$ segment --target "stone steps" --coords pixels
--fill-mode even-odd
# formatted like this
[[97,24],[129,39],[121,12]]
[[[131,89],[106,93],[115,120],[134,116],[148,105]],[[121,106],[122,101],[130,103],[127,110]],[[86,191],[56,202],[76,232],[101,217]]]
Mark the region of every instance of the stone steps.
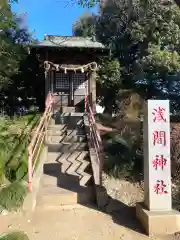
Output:
[[50,144],[46,143],[46,146],[48,146],[48,152],[66,152],[81,151],[88,150],[88,147],[86,142],[78,142],[72,143],[68,142],[70,143],[56,143]]
[[67,126],[63,125],[59,125],[57,128],[55,124],[54,127],[49,128],[47,131],[47,136],[46,143],[50,145],[51,144],[58,144],[62,142],[68,143],[79,142],[84,142],[86,141],[86,137],[84,133],[84,128],[77,129],[68,129]]
[[88,161],[84,159],[87,155],[86,156],[87,152],[83,151],[85,152],[81,152],[79,157],[78,159],[81,163],[77,169],[76,171],[80,176],[81,174],[80,182],[80,186],[84,186],[88,184],[87,183],[92,179],[92,173],[90,174],[86,172],[88,171],[86,171],[89,166],[91,165],[90,161]]
[[58,128],[52,128],[47,130],[47,134],[53,136],[63,136],[65,135],[70,137],[72,136],[81,135],[85,135],[84,133],[84,129],[72,129],[74,130],[65,128],[64,129]]
[[[72,164],[73,166],[73,164],[76,160],[76,159],[80,153],[79,151],[74,151],[76,152],[70,153],[66,156],[64,158],[64,154],[60,159],[59,161],[62,165],[61,166],[61,172],[64,173],[68,173],[68,169],[69,169]],[[75,172],[73,172],[73,174],[75,177]],[[70,171],[71,172],[72,174],[72,171]]]
[[44,165],[43,174],[41,178],[40,184],[40,188],[37,200],[36,206],[41,209],[52,208],[57,208],[61,206],[74,206],[80,204],[88,204],[95,200],[95,196],[93,184],[92,167],[89,158],[89,154],[86,136],[85,137],[84,130],[84,125],[83,121],[82,116],[73,116],[72,118],[67,115],[65,119],[66,124],[52,124],[48,126],[48,131],[46,145],[48,148],[47,160]]
[[72,127],[75,127],[80,124],[83,123],[83,114],[75,113],[67,113],[65,114],[61,113],[57,113],[55,117],[54,115],[50,122],[50,125],[65,124]]
[[47,210],[52,211],[58,211],[71,210],[75,210],[79,209],[88,210],[88,209],[93,207],[92,203],[86,202],[88,203],[81,204],[77,203],[67,204],[56,205],[50,204],[44,204],[42,203],[37,205],[36,207],[36,211],[40,212],[49,211]]
[[79,179],[79,185],[82,186],[88,186],[92,179],[92,172],[90,173],[89,169],[91,168],[91,164],[88,160],[89,155],[88,151],[74,151],[73,153],[69,152],[66,152],[61,154],[49,153],[47,158],[51,160],[51,162],[57,162],[61,164],[60,169],[61,167],[61,173],[64,173],[69,175],[78,177]]
[[52,129],[62,131],[66,129],[67,129],[67,125],[65,124],[50,124],[47,129],[48,130],[54,130]]
[[[94,189],[90,184],[92,179],[92,175],[85,172],[91,164],[85,159],[88,159],[88,151],[78,152],[80,151],[76,151],[71,154],[70,152],[60,153],[48,153],[48,160],[46,164],[44,164],[44,169],[40,184],[40,189],[37,200],[36,206],[42,209],[51,208],[58,208],[62,206],[67,205],[83,204],[85,205],[93,202],[95,194],[94,193]],[[84,186],[80,186],[80,181],[83,182]]]
[[83,142],[86,142],[86,137],[82,135],[68,136],[57,136],[51,135],[53,136],[48,136],[46,142],[48,144],[52,144],[67,143]]
[[49,207],[59,207],[65,205],[65,206],[69,205],[80,204],[87,204],[94,201],[94,197],[93,189],[90,187],[82,189],[77,189],[73,191],[67,190],[62,188],[54,187],[48,188],[50,187],[42,187],[44,188],[40,190],[38,198],[36,204],[37,208],[39,206],[45,208],[45,209]]
[[77,132],[79,130],[83,130],[84,132],[84,125],[78,125],[74,127],[73,125],[73,127],[63,124],[60,124],[56,125],[49,125],[47,129],[49,132],[54,131],[56,131],[58,135],[59,132],[61,135],[65,133],[66,132],[73,132],[71,131],[75,132],[75,131]]
[[70,175],[77,176],[81,179],[80,180],[79,185],[82,186],[87,186],[90,181],[91,179],[92,181],[92,173],[90,174],[85,171],[90,167],[90,162],[84,159],[85,155],[87,156],[87,154],[86,152],[82,152],[76,157],[78,158],[68,158],[68,161],[72,163],[67,170],[66,173]]

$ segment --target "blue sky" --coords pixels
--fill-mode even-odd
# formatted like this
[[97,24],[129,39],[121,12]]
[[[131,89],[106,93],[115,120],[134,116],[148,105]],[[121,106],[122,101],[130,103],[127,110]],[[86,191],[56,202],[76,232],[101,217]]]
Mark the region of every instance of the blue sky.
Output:
[[88,11],[95,12],[97,11],[97,7],[90,10],[84,9],[74,4],[69,3],[68,5],[67,3],[73,0],[19,0],[19,3],[14,5],[13,6],[12,10],[17,13],[22,15],[25,20],[26,25],[36,38],[43,39],[45,34],[53,35],[72,36],[72,25],[83,13]]

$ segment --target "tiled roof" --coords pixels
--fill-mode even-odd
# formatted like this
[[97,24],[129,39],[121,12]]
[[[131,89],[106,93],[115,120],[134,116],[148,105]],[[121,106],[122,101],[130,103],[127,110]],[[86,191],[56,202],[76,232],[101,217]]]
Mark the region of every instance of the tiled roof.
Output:
[[48,36],[50,35],[46,36],[44,40],[40,41],[35,44],[36,47],[58,47],[62,48],[66,47],[85,48],[104,49],[105,49],[105,46],[101,43],[93,40],[89,38],[77,37],[71,36],[67,37],[61,36]]

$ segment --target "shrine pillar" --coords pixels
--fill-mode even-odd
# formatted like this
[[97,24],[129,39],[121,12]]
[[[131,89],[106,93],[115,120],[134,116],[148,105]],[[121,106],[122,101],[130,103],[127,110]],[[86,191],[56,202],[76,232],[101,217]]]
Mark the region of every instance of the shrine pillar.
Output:
[[90,75],[89,78],[89,97],[91,106],[94,113],[96,113],[96,70],[92,70],[94,71],[91,71],[89,75]]
[[171,178],[171,170],[170,147],[170,127],[169,100],[148,100],[144,114],[144,127],[143,131],[144,155],[144,203],[137,203],[136,210],[136,214],[138,219],[139,219],[148,235],[167,234],[171,234],[176,232],[180,230],[180,216],[179,212],[172,210]]

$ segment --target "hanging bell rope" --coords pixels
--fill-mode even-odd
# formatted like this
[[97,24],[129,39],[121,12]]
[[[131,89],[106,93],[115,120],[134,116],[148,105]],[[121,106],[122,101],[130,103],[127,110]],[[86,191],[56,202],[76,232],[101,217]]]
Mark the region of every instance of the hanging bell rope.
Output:
[[73,71],[75,72],[79,70],[83,73],[89,69],[92,71],[96,71],[98,66],[97,67],[97,63],[95,62],[88,63],[88,64],[76,67],[63,67],[62,65],[51,63],[53,62],[45,61],[44,64],[45,71],[49,72],[48,71],[50,70],[51,66],[55,67],[58,72],[61,68],[62,71],[63,69],[66,75],[67,71]]

